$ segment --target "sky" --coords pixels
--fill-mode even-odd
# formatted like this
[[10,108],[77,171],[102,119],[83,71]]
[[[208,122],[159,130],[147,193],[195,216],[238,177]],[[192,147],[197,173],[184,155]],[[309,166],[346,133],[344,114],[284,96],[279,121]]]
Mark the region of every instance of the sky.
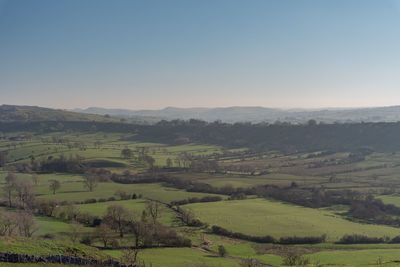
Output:
[[33,105],[58,108],[80,108],[93,107],[140,109],[156,109],[170,106],[185,107],[262,106],[267,107],[294,108],[389,106],[400,104],[400,0],[108,0],[0,0],[0,104]]

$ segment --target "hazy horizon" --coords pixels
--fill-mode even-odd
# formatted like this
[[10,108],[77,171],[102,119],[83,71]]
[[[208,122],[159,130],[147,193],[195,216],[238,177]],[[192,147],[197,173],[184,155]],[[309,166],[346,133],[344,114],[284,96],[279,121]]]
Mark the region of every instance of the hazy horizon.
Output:
[[97,107],[125,109],[161,109],[165,107],[211,107],[256,106],[287,109],[301,108],[314,109],[393,106],[400,104],[400,51],[400,0],[372,1],[343,0],[333,1],[304,0],[236,1],[185,1],[181,0],[157,1],[60,0],[14,1],[0,0],[0,85],[1,101],[8,104],[29,105],[66,109]]
[[32,104],[22,104],[16,103],[12,104],[8,103],[0,103],[0,105],[21,106],[35,106],[45,108],[54,109],[58,109],[71,111],[80,110],[86,110],[92,108],[96,108],[114,110],[133,110],[131,111],[140,110],[161,110],[169,108],[188,109],[202,109],[202,108],[206,109],[229,108],[265,108],[276,109],[285,111],[296,110],[311,110],[309,111],[318,110],[348,110],[353,109],[376,108],[388,108],[398,106],[400,105],[374,106],[357,106],[349,107],[351,106],[337,107],[332,106],[310,107],[282,107],[260,106],[243,106],[239,105],[229,106],[165,106],[157,108],[135,108],[113,107],[93,106],[73,107],[69,107],[65,108],[56,106],[44,106]]

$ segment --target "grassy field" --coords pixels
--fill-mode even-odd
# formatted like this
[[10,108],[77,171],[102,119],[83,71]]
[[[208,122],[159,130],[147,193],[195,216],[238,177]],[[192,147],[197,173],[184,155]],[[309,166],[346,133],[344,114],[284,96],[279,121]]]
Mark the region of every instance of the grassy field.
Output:
[[18,238],[0,237],[0,251],[5,252],[11,252],[23,254],[34,255],[56,255],[68,253],[73,254],[79,257],[91,257],[101,259],[106,259],[108,256],[101,251],[95,248],[81,244],[74,244],[68,241],[63,241],[63,242],[45,239]]
[[[191,248],[162,248],[160,249],[146,249],[142,251],[139,255],[140,260],[145,262],[146,266],[161,267],[175,267],[198,266],[230,267],[240,267],[240,263],[232,259],[223,258],[205,253]],[[109,250],[104,252],[116,258],[120,258],[122,255],[122,251],[118,250]]]
[[400,207],[400,195],[396,194],[394,195],[381,195],[376,197],[380,199],[386,204],[392,204],[398,207]]
[[[45,134],[35,134],[30,140],[16,141],[0,140],[0,151],[7,151],[7,167],[0,171],[0,187],[4,185],[6,176],[10,170],[20,178],[32,182],[32,174],[18,173],[12,165],[16,163],[29,163],[33,158],[42,160],[51,157],[78,155],[84,157],[84,162],[118,173],[128,170],[134,174],[148,171],[149,165],[136,159],[140,151],[145,150],[148,155],[154,158],[156,167],[165,167],[167,159],[171,159],[172,167],[180,167],[182,158],[200,156],[217,161],[224,171],[218,173],[187,170],[170,172],[172,176],[221,188],[227,186],[248,188],[267,184],[285,187],[295,182],[301,188],[323,188],[327,190],[348,189],[372,193],[385,203],[400,206],[400,196],[398,174],[400,170],[400,153],[392,154],[374,152],[358,162],[348,162],[350,151],[323,155],[317,152],[286,154],[276,151],[254,152],[245,147],[232,149],[208,144],[190,144],[176,145],[136,141],[134,133],[68,132],[61,131]],[[180,234],[192,240],[192,244],[197,247],[203,246],[202,236],[211,243],[206,247],[217,253],[219,245],[223,245],[230,256],[245,259],[255,259],[265,264],[280,266],[286,253],[292,251],[302,253],[315,265],[370,264],[376,266],[378,261],[383,262],[382,266],[395,266],[394,260],[399,260],[400,244],[348,245],[332,244],[345,234],[361,234],[373,237],[392,237],[400,235],[400,228],[370,224],[363,224],[346,220],[340,213],[346,212],[349,207],[345,206],[321,209],[312,209],[259,198],[252,195],[246,200],[188,204],[181,207],[193,210],[196,217],[208,224],[251,235],[270,235],[278,238],[284,236],[315,236],[326,234],[329,243],[299,246],[280,246],[247,242],[210,234],[210,229],[178,226],[174,220],[177,213],[163,206],[159,220],[162,224],[170,226]],[[159,183],[133,184],[122,184],[111,182],[102,182],[90,193],[83,185],[83,175],[59,173],[46,174],[38,173],[39,183],[33,187],[38,199],[56,199],[61,201],[80,202],[90,199],[119,198],[115,193],[119,190],[142,197],[138,199],[120,200],[76,205],[79,211],[102,217],[109,205],[119,204],[139,214],[145,209],[147,199],[153,199],[168,203],[189,198],[209,196],[214,194],[189,192]],[[68,222],[49,217],[35,215],[39,229],[34,239],[12,239],[0,237],[0,250],[39,255],[66,253],[75,249],[81,256],[94,255],[101,257],[108,255],[118,258],[123,254],[120,249],[100,251],[94,248],[70,243],[68,232],[71,228]],[[240,266],[238,261],[213,255],[194,248],[153,248],[141,250],[139,257],[149,266]],[[54,179],[60,181],[61,187],[54,195],[49,188],[49,182]],[[130,148],[135,156],[128,159],[120,155],[123,148]],[[50,233],[56,240],[49,240],[36,238]],[[122,245],[131,245],[128,234],[127,241],[119,240]],[[94,241],[93,246],[103,247],[100,241]],[[92,231],[93,227],[84,227],[85,233]],[[225,200],[230,196],[220,195]],[[392,191],[383,195],[384,190]]]
[[319,209],[313,209],[262,199],[248,199],[250,200],[232,201],[225,201],[209,203],[200,203],[190,204],[184,207],[192,209],[198,218],[212,225],[217,225],[228,229],[234,231],[252,235],[271,235],[277,238],[284,236],[318,236],[326,233],[328,241],[336,241],[345,234],[362,234],[370,236],[381,237],[386,236],[393,237],[400,234],[400,229],[381,225],[364,224],[348,221],[330,211]]
[[334,264],[339,265],[351,263],[360,265],[367,264],[376,264],[378,267],[380,262],[391,264],[390,266],[398,266],[399,264],[392,261],[400,261],[399,249],[366,249],[364,250],[346,250],[324,251],[315,253],[307,255],[311,262],[322,264]]
[[135,193],[137,195],[141,194],[143,198],[150,198],[165,202],[175,201],[189,198],[190,197],[202,197],[213,194],[204,193],[186,192],[186,191],[168,187],[165,187],[160,184],[120,184],[109,182],[111,183],[99,183],[93,192],[89,192],[84,186],[82,182],[67,182],[62,184],[60,190],[54,195],[49,189],[47,185],[38,186],[36,190],[39,198],[52,198],[60,200],[75,201],[83,201],[87,199],[93,199],[115,197],[115,191],[121,190],[131,194]]
[[38,235],[39,234],[43,235],[46,234],[50,234],[67,233],[70,228],[69,224],[66,222],[61,221],[50,217],[44,216],[36,216],[36,221],[39,227]]

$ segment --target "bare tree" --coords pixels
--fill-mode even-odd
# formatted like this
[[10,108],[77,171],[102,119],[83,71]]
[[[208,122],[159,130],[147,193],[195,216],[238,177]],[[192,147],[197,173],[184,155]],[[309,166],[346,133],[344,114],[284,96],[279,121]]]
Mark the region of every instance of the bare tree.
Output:
[[112,239],[112,231],[110,227],[106,224],[102,223],[101,225],[95,228],[94,232],[94,236],[99,239],[103,242],[104,248],[108,248],[107,247],[108,242]]
[[22,208],[27,209],[25,208],[32,209],[34,206],[35,200],[35,196],[36,196],[34,188],[30,182],[26,181],[22,181],[22,183],[18,186],[20,186],[22,190],[22,195],[21,193],[22,198],[20,199],[22,204]]
[[18,224],[18,228],[20,235],[24,236],[25,237],[32,237],[33,234],[39,229],[35,221],[34,217],[31,212],[25,211],[19,211],[16,216]]
[[[35,193],[32,184],[25,180],[19,179],[17,179],[13,181],[11,188],[13,188],[16,192],[17,197],[19,201],[19,205],[23,208],[32,208],[34,204],[35,200]],[[10,201],[9,204],[11,203]]]
[[95,174],[91,172],[87,172],[84,177],[84,187],[88,189],[91,193],[97,185],[98,184],[98,180]]
[[52,217],[55,210],[58,204],[58,201],[53,199],[41,199],[37,201],[36,200],[35,207],[37,209],[38,213],[48,216]]
[[195,219],[195,216],[193,210],[186,208],[188,209],[179,209],[179,210],[176,216],[176,219],[187,225],[191,225]]
[[61,187],[61,183],[57,180],[50,180],[49,183],[50,183],[49,186],[50,190],[54,193],[52,194],[55,194],[57,190]]
[[14,212],[10,212],[4,211],[5,212],[0,212],[0,236],[4,236],[6,235],[11,236],[14,232],[18,225],[18,223]]
[[146,206],[146,210],[147,212],[152,218],[154,224],[156,223],[157,219],[160,215],[161,211],[161,207],[162,207],[160,203],[156,201],[149,201]]
[[75,221],[74,221],[69,224],[70,228],[68,232],[69,237],[74,244],[77,241],[83,230],[83,226],[77,222]]
[[129,233],[133,234],[134,240],[134,244],[133,249],[136,251],[135,256],[135,260],[136,262],[136,257],[139,249],[143,243],[144,243],[146,238],[149,233],[149,229],[147,229],[146,225],[143,221],[137,220],[138,216],[132,216],[128,224],[128,229]]
[[5,182],[8,184],[14,183],[17,179],[17,176],[16,175],[12,173],[8,173],[8,174],[5,178]]
[[129,211],[124,207],[118,204],[114,204],[107,207],[106,213],[104,217],[104,221],[113,229],[119,232],[121,238],[122,237],[123,237],[125,231],[126,225],[129,219],[130,215]]
[[171,159],[169,158],[167,158],[166,161],[166,165],[168,168],[172,167],[172,163],[173,164]]
[[14,184],[9,184],[7,183],[4,187],[3,185],[3,190],[6,197],[7,198],[9,207],[12,207],[13,192],[15,191],[15,187]]
[[31,177],[32,177],[32,182],[33,180],[34,185],[38,185],[39,183],[39,176],[35,173],[33,173]]
[[139,252],[139,248],[133,247],[135,248],[124,249],[122,252],[123,254],[120,259],[121,262],[129,266],[133,265],[137,263],[138,259],[137,257]]

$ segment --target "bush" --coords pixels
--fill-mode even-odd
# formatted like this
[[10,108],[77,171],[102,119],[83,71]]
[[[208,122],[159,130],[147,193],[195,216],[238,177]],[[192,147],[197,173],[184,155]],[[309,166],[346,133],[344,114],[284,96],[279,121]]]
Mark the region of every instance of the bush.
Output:
[[85,235],[85,237],[84,235],[80,241],[80,243],[90,246],[91,245],[93,240],[92,241],[92,236],[88,235]]
[[354,234],[352,235],[345,235],[340,239],[338,243],[345,244],[367,244],[382,243],[386,242],[384,238],[370,237],[364,235],[360,235]]
[[295,237],[297,236],[289,237],[282,237],[279,239],[279,243],[282,244],[314,244],[321,243],[325,242],[326,236],[327,235],[323,235],[319,237],[308,236],[304,237]]
[[204,196],[206,197],[198,198],[197,197],[189,198],[184,200],[178,201],[174,201],[170,203],[173,205],[183,205],[191,203],[208,202],[215,202],[220,201],[223,199],[219,196]]
[[251,241],[259,243],[274,243],[277,241],[273,237],[268,235],[266,236],[252,236],[237,232],[232,232],[228,230],[218,226],[212,226],[212,232],[216,234],[229,237],[234,238]]
[[398,236],[394,237],[393,239],[391,239],[390,243],[400,243],[400,236]]
[[95,199],[86,199],[84,202],[84,204],[88,204],[95,203],[98,201]]
[[286,255],[283,260],[283,265],[288,266],[305,266],[309,264],[310,263],[309,259],[304,257],[304,256],[297,254],[292,253],[287,255]]
[[112,239],[110,244],[113,249],[117,249],[121,246],[120,245],[117,239]]
[[223,245],[219,245],[218,248],[218,252],[219,256],[224,257],[227,253],[227,252],[224,246]]
[[42,237],[42,238],[49,239],[53,240],[55,237],[53,234],[47,233],[48,234],[44,234]]

